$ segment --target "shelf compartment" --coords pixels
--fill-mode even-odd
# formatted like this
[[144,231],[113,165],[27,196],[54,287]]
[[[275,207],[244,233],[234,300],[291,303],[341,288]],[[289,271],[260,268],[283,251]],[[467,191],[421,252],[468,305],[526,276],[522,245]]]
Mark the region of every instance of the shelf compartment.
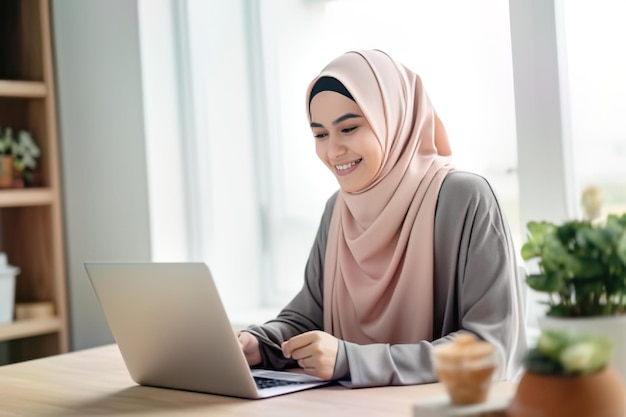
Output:
[[47,87],[43,82],[27,81],[20,81],[0,80],[0,97],[10,97],[33,98],[44,98],[47,94]]
[[47,188],[25,188],[23,189],[0,189],[0,208],[7,207],[34,206],[43,206],[52,204],[55,200],[55,195],[51,189]]
[[0,126],[3,130],[8,127],[12,129],[14,138],[21,129],[30,132],[41,152],[41,156],[37,160],[37,165],[33,172],[33,178],[35,178],[35,182],[34,186],[46,186],[50,185],[51,172],[50,174],[51,161],[53,149],[51,143],[51,137],[48,133],[48,129],[46,109],[46,103],[49,98],[30,98],[0,97]]
[[57,317],[45,317],[47,318],[42,318],[22,320],[11,322],[13,323],[0,324],[0,341],[8,341],[23,338],[48,334],[58,332],[61,328],[61,320]]
[[0,79],[36,81],[43,81],[43,61],[42,46],[41,14],[39,0],[1,0],[0,5],[0,57]]
[[17,207],[1,208],[0,213],[0,250],[6,253],[10,263],[21,269],[15,284],[16,289],[15,298],[16,303],[23,302],[34,302],[56,300],[61,290],[53,278],[56,267],[54,255],[53,235],[53,206],[32,206],[30,207]]

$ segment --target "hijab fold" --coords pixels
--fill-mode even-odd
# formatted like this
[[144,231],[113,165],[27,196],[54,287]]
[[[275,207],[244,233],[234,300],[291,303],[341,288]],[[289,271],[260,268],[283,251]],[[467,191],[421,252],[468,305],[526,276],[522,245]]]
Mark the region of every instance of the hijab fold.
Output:
[[440,187],[447,173],[451,170],[449,145],[446,133],[431,104],[419,76],[380,50],[350,51],[331,61],[311,83],[307,91],[307,114],[312,89],[320,77],[334,77],[344,85],[364,113],[379,141],[384,157],[380,170],[364,189],[354,193],[339,192],[329,230],[324,269],[324,330],[341,339],[360,344],[377,343],[416,343],[422,340],[432,340],[433,305],[434,225],[435,210]]

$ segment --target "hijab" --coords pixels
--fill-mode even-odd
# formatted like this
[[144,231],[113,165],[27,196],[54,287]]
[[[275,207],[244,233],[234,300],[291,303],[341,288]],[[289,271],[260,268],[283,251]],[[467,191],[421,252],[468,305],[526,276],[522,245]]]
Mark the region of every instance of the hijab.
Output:
[[[325,88],[317,85],[320,78],[335,78],[357,104],[370,124],[380,144],[384,157],[379,171],[364,189],[351,193],[339,191],[330,223],[325,257],[323,287],[324,295],[324,330],[343,340],[361,344],[376,343],[416,343],[422,340],[432,341],[434,254],[434,217],[440,187],[447,173],[452,169],[447,135],[441,122],[436,114],[417,74],[379,50],[350,51],[331,61],[310,84],[307,91],[307,114],[311,123],[309,106],[312,96]],[[338,87],[327,88],[336,92]]]

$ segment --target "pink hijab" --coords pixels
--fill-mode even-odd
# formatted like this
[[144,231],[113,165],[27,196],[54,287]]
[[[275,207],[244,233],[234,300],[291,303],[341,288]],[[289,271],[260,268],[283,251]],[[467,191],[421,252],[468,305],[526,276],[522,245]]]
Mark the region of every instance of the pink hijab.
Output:
[[372,127],[384,152],[383,164],[369,185],[357,193],[339,192],[330,224],[324,270],[324,329],[338,338],[359,344],[378,343],[416,343],[422,340],[432,340],[434,255],[434,217],[439,190],[446,175],[452,168],[450,164],[450,150],[446,133],[433,108],[418,75],[379,50],[348,52],[329,63],[309,86],[307,93],[307,110],[312,87],[319,77],[328,76],[338,79],[352,95]]

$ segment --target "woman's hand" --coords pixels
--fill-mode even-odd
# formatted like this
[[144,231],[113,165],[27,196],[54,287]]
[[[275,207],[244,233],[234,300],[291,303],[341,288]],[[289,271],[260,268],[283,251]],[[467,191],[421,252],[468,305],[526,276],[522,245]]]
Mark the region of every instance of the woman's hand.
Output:
[[320,331],[311,331],[293,337],[287,341],[283,342],[281,346],[285,357],[296,360],[305,373],[318,377],[325,380],[329,380],[333,377],[339,343],[338,339],[328,333]]
[[256,337],[251,334],[247,332],[236,331],[236,333],[239,343],[249,365],[251,366],[258,365],[262,360],[259,347],[259,343]]

